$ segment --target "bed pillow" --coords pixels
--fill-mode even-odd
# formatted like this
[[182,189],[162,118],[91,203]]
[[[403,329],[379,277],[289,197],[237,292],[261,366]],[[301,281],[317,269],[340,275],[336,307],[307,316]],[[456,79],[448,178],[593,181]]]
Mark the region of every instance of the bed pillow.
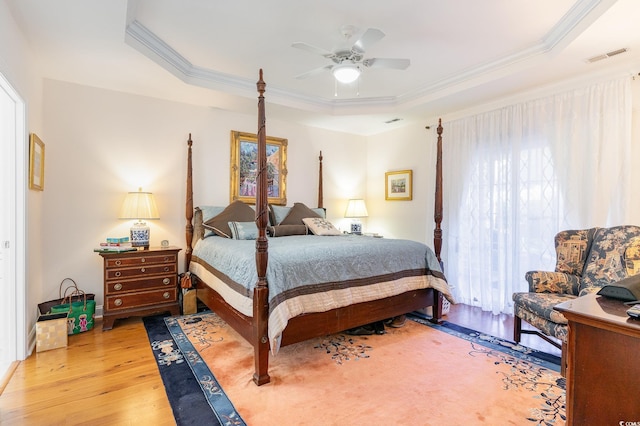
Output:
[[291,207],[282,206],[269,204],[269,208],[270,222],[273,225],[279,225],[282,221],[287,215],[291,209]]
[[231,230],[228,223],[231,222],[249,222],[255,220],[255,211],[248,205],[238,200],[236,200],[230,204],[221,212],[204,223],[205,229],[211,230],[216,234],[226,238],[232,238]]
[[[269,206],[269,216],[270,224],[274,225],[280,225],[283,220],[289,213],[292,207],[288,206],[270,205]],[[318,208],[320,207],[316,208],[309,209],[316,213],[319,217],[326,218],[326,212],[324,208]]]
[[323,218],[310,217],[302,219],[304,224],[307,225],[311,232],[315,235],[320,235],[324,236],[329,235],[342,235],[342,232],[335,228],[333,224],[327,220]]
[[273,237],[279,237],[297,235],[305,235],[308,233],[308,229],[306,225],[274,225],[276,226],[271,226],[267,228],[270,236]]
[[323,208],[318,207],[316,208],[311,208],[311,210],[315,212],[318,216],[322,218],[326,218],[326,210]]
[[[225,207],[223,206],[218,206],[205,205],[197,207],[202,211],[202,219],[203,225],[210,219],[217,215],[223,211]],[[204,238],[215,234],[212,230],[205,227]]]
[[253,240],[257,239],[258,235],[258,229],[255,221],[249,222],[244,222],[230,221],[228,223],[231,233],[231,238],[239,240]]
[[304,204],[302,203],[294,203],[294,205],[290,210],[286,216],[279,224],[282,225],[300,225],[304,224],[303,221],[304,218],[322,218],[318,214]]

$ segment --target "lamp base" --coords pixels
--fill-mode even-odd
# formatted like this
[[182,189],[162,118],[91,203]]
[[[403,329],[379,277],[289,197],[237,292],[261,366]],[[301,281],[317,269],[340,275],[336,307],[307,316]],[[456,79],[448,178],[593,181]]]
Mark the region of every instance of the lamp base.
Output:
[[135,223],[130,229],[130,236],[131,242],[133,247],[141,247],[148,248],[150,239],[150,229],[145,222],[140,221]]
[[362,224],[359,222],[352,222],[351,225],[351,233],[354,234],[361,235],[362,233]]

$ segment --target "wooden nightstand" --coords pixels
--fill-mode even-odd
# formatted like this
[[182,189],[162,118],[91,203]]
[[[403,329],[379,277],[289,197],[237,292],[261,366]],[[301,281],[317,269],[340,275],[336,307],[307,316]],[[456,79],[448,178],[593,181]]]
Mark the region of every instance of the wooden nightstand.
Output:
[[178,253],[181,249],[177,247],[153,247],[145,250],[115,253],[103,252],[98,253],[104,258],[104,294],[103,317],[103,331],[111,329],[115,320],[132,316],[149,315],[164,312],[169,312],[173,315],[180,315],[180,309],[178,299],[178,289],[177,268]]

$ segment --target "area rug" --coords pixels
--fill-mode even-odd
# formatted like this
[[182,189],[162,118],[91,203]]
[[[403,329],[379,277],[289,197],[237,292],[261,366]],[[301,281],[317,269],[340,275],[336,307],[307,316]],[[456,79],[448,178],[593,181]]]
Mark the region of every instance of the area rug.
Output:
[[205,312],[181,317],[147,317],[144,321],[165,387],[178,425],[204,424],[241,425],[367,425],[520,424],[559,425],[565,422],[565,381],[559,374],[559,358],[449,323],[435,325],[415,316],[402,328],[388,329],[384,335],[358,336],[339,334],[311,340],[282,348],[277,355],[271,357],[269,371],[271,383],[258,387],[253,382],[253,348],[213,312]]

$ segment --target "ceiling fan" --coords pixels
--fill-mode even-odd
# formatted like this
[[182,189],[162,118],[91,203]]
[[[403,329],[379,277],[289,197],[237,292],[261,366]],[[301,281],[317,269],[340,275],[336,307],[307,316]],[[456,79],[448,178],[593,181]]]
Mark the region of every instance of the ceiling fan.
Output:
[[[332,51],[327,50],[302,42],[293,43],[292,47],[306,50],[312,53],[318,54],[332,61],[333,63],[304,73],[296,76],[297,79],[302,79],[314,76],[326,71],[331,71],[335,78],[342,83],[350,83],[357,80],[364,68],[383,68],[405,70],[410,64],[410,59],[380,58],[364,58],[365,52],[369,47],[384,37],[385,35],[381,30],[373,28],[368,28],[359,39],[349,47],[342,47]],[[341,32],[347,41],[354,35],[355,27],[348,25],[342,27]]]

